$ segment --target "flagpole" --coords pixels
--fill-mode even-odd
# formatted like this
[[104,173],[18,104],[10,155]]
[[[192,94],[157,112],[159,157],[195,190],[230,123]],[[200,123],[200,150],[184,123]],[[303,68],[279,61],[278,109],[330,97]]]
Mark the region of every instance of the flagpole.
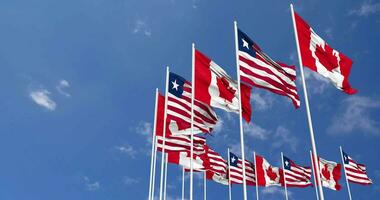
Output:
[[182,200],[184,200],[184,194],[185,186],[184,188],[185,182],[185,169],[186,168],[182,167]]
[[238,84],[239,104],[239,115],[240,131],[240,135],[241,151],[243,163],[242,167],[243,173],[243,192],[244,200],[247,200],[247,193],[246,180],[245,161],[245,154],[244,141],[243,126],[242,115],[241,96],[240,77],[240,72],[238,58],[238,42],[237,27],[237,23],[238,22],[234,21],[235,42],[235,50],[236,60],[237,80]]
[[230,150],[228,147],[228,163],[227,161],[228,167],[228,179],[229,193],[229,200],[232,200],[232,195],[231,186],[230,171]]
[[207,186],[206,183],[207,185],[206,176],[206,171],[204,171],[204,200],[208,199],[207,198]]
[[255,169],[255,177],[256,191],[256,200],[259,200],[259,190],[258,185],[257,170],[256,157],[256,153],[254,150],[254,163],[255,167],[254,165]]
[[167,182],[167,174],[168,160],[168,154],[166,154],[165,157],[165,172],[164,187],[164,200],[166,200],[167,194],[166,196]]
[[160,189],[159,200],[162,200],[163,194],[163,186],[164,176],[165,154],[165,150],[166,132],[166,127],[167,109],[168,96],[169,80],[169,66],[167,66],[166,71],[166,81],[165,86],[166,84],[165,93],[165,100],[164,115],[163,134],[163,141],[161,157],[161,168],[160,185]]
[[313,155],[312,157],[312,153],[310,150],[310,157],[312,164],[313,177],[314,179],[315,189],[317,200],[319,200],[318,189],[317,190],[318,185],[316,180],[316,176],[315,169],[317,166],[314,166]]
[[352,200],[352,199],[349,183],[347,177],[347,175],[346,170],[344,165],[345,163],[344,161],[342,148],[340,145],[340,150],[342,162],[344,170],[346,182],[349,196],[349,199]]
[[[299,63],[300,70],[301,72],[301,76],[303,88],[307,115],[311,141],[312,145],[314,163],[318,163],[317,156],[317,152],[314,135],[312,121],[309,105],[308,97],[304,75],[303,66],[301,56],[300,48],[298,39],[298,35],[296,27],[294,12],[293,6],[294,5],[290,4],[294,31],[297,48]],[[324,200],[323,190],[321,184],[318,184],[319,193],[320,197],[321,200]],[[317,179],[317,180],[321,180],[320,178],[319,167],[316,167]]]
[[149,195],[148,199],[152,200],[152,194],[154,190],[153,185],[153,177],[155,174],[153,170],[153,166],[155,161],[155,149],[156,145],[155,143],[156,125],[156,115],[157,111],[158,97],[158,88],[156,88],[155,101],[154,119],[154,122],[152,136],[152,142],[151,155],[151,159],[150,172]]
[[191,141],[190,166],[190,199],[188,200],[193,200],[193,156],[194,152],[193,147],[193,138],[194,120],[194,102],[195,84],[195,69],[195,45],[196,44],[192,43],[192,84],[191,103],[191,135],[190,137]]
[[155,145],[154,152],[154,156],[153,171],[152,183],[152,187],[151,200],[155,199],[154,198],[155,188],[155,181],[156,171],[157,155],[157,138],[155,135],[155,142],[154,140],[156,147]]
[[287,187],[285,174],[284,159],[283,152],[281,152],[282,167],[283,169],[284,185],[285,193],[286,200],[288,200],[288,196]]

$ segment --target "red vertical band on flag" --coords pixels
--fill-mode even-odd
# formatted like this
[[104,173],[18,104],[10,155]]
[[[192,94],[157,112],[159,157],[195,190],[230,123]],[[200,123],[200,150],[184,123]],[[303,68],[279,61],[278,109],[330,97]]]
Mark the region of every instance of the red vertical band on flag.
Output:
[[303,65],[325,77],[329,79],[334,85],[334,86],[348,94],[354,94],[358,91],[351,87],[348,80],[352,65],[352,60],[344,55],[344,54],[330,47],[321,37],[317,35],[307,22],[302,19],[296,12],[294,12],[297,32],[298,36],[299,44]]

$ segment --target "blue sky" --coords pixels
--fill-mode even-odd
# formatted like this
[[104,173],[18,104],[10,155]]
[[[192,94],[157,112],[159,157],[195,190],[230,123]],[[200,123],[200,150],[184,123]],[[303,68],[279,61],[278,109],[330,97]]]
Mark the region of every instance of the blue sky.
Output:
[[[0,199],[35,200],[98,199],[146,199],[148,191],[150,139],[153,117],[155,87],[164,90],[165,66],[170,64],[172,71],[191,79],[191,43],[195,42],[197,48],[210,57],[236,78],[234,50],[233,20],[273,58],[291,64],[297,64],[296,49],[289,9],[289,1],[240,1],[194,0],[190,1],[168,0],[135,1],[75,0],[58,1],[44,0],[28,1],[16,0],[1,0],[0,5],[0,61],[1,69],[0,88],[2,96],[0,103]],[[294,1],[296,11],[313,26],[314,30],[332,46],[353,59],[354,63],[350,79],[351,85],[360,91],[356,96],[349,96],[337,90],[329,83],[306,70],[308,88],[318,151],[327,160],[340,161],[339,144],[355,159],[367,164],[369,176],[376,182],[370,187],[351,185],[353,199],[376,199],[380,194],[380,163],[378,154],[380,137],[380,101],[378,69],[380,22],[380,2],[367,0],[353,1]],[[280,165],[280,151],[302,165],[310,165],[309,156],[310,142],[303,100],[300,109],[295,110],[288,99],[259,89],[252,89],[253,123],[245,126],[247,157],[251,159],[253,150],[264,156],[275,165]],[[226,158],[228,147],[239,154],[238,115],[217,111],[222,122],[212,137],[208,137],[208,143]],[[180,170],[178,166],[169,165],[168,192],[169,199],[180,198]],[[228,199],[228,188],[208,181],[208,199]],[[314,199],[314,188],[301,189],[290,189],[291,199]],[[281,188],[260,188],[261,199],[282,199]],[[324,190],[327,199],[348,199],[345,183],[341,178],[342,192]],[[195,196],[200,199],[202,195],[201,176],[196,176]],[[233,186],[233,199],[241,199],[241,186]],[[255,187],[248,187],[249,198],[254,199]],[[303,97],[301,85],[298,80],[299,95]]]

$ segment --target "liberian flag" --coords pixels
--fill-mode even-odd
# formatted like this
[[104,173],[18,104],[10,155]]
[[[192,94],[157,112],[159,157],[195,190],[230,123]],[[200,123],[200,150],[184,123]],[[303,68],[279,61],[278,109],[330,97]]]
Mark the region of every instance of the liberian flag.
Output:
[[292,160],[284,156],[283,155],[284,176],[287,188],[288,187],[303,187],[312,186],[311,180],[311,176],[312,170],[311,172],[311,167],[303,167],[298,165]]
[[[231,184],[243,184],[243,165],[243,160],[234,154],[230,152],[229,157],[229,176]],[[256,181],[254,164],[246,160],[245,161],[245,166],[246,184],[249,185],[255,185]]]
[[295,107],[298,108],[300,105],[300,100],[297,92],[296,83],[295,85],[296,75],[295,66],[290,66],[273,60],[260,49],[258,45],[251,40],[247,35],[240,30],[238,30],[238,61],[240,68],[240,73],[241,81],[253,86],[266,89],[274,93],[285,96],[289,97],[292,101]]
[[256,154],[255,160],[256,158],[257,181],[259,186],[265,186],[265,187],[269,186],[273,186],[275,185],[279,186],[283,185],[284,181],[283,173],[282,169],[277,167],[273,167],[266,159]]
[[206,177],[206,178],[214,181],[224,185],[228,185],[227,168],[227,162],[216,152],[212,149],[206,145],[204,145],[209,166],[207,166]]
[[342,151],[343,154],[344,166],[347,178],[348,181],[354,183],[365,185],[368,185],[373,183],[371,179],[368,176],[366,170],[366,166],[362,164],[359,164],[355,161],[346,153]]
[[[190,151],[191,149],[191,141],[190,136],[186,135],[180,135],[176,136],[166,136],[165,141],[165,152],[171,152]],[[202,137],[195,135],[193,137],[193,147],[194,151],[203,151],[204,149],[203,145],[204,146],[206,142],[206,139]],[[159,135],[156,135],[157,145],[158,151],[162,151],[163,143],[163,137]]]
[[[238,87],[237,82],[233,79],[218,65],[213,61],[199,51],[195,49],[195,99],[203,102],[213,107],[219,108],[229,112],[239,113],[239,102]],[[250,95],[251,89],[250,87],[243,84],[241,84],[242,100],[242,110],[243,118],[248,122],[250,121],[251,115]]]
[[314,31],[296,12],[294,12],[297,35],[298,35],[298,41],[303,65],[316,72],[328,79],[337,88],[348,94],[354,94],[358,91],[351,87],[348,80],[350,73],[352,65],[351,59],[347,57],[342,53],[332,48],[318,35]]
[[[173,73],[169,73],[168,94],[167,119],[168,126],[167,126],[172,135],[192,134],[191,133],[191,83],[186,80],[182,77]],[[213,109],[208,105],[200,101],[194,100],[194,127],[193,134],[202,133],[210,133],[216,124],[218,120],[217,116]]]

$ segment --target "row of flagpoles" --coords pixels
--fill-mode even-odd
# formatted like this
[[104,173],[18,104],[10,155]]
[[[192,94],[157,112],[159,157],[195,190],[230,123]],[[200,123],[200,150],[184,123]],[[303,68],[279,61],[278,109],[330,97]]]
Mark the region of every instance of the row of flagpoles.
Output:
[[[300,105],[300,101],[295,83],[296,75],[294,66],[289,66],[273,60],[266,54],[243,32],[237,26],[234,21],[235,49],[237,81],[233,80],[223,69],[196,49],[192,43],[192,79],[191,83],[179,76],[170,72],[167,66],[165,95],[161,96],[156,89],[156,101],[152,142],[150,183],[149,188],[149,199],[154,200],[155,186],[157,151],[161,151],[159,200],[166,200],[167,163],[176,159],[178,164],[183,165],[182,160],[186,153],[189,163],[188,169],[190,173],[189,199],[193,200],[193,178],[194,168],[199,171],[196,161],[204,150],[198,148],[200,144],[205,145],[205,140],[194,135],[201,133],[210,133],[218,120],[213,108],[220,108],[226,111],[239,114],[239,122],[241,153],[241,159],[243,163],[247,160],[245,154],[243,124],[243,119],[250,123],[251,109],[249,101],[251,87],[259,87],[280,95],[290,98],[297,109]],[[340,90],[348,94],[353,94],[357,91],[351,87],[348,81],[352,61],[341,53],[333,49],[322,39],[314,31],[293,9],[293,5],[290,5],[298,56],[308,124],[311,142],[311,162],[320,164],[316,146],[306,84],[304,74],[303,65],[325,77]],[[315,167],[315,173],[317,196],[320,200],[324,200],[320,167]],[[246,164],[241,164],[241,170],[244,200],[247,200],[247,173]],[[258,188],[256,155],[254,155],[254,169],[257,200],[258,198]],[[228,158],[228,174],[229,196],[231,200],[230,167],[230,152]],[[172,136],[186,136],[179,138],[181,145],[173,147],[173,140]],[[184,176],[187,169],[183,168],[182,198],[184,198]],[[204,198],[206,198],[206,170],[204,170]],[[177,152],[176,157],[171,156],[169,152]],[[287,191],[286,177],[284,183],[285,191]],[[347,186],[349,190],[346,170],[345,170]],[[159,104],[159,99],[163,100],[164,104]],[[190,144],[182,143],[187,140]],[[342,160],[346,163],[344,159],[342,152]],[[284,162],[282,168],[285,169]]]

